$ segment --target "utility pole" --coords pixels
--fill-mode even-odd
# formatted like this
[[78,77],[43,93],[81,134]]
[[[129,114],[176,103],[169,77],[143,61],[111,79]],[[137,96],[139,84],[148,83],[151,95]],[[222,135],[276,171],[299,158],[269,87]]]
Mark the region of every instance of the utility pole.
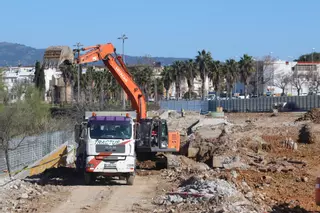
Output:
[[[129,38],[124,34],[122,34],[121,37],[118,37],[119,40],[122,40],[122,54],[123,62],[125,63],[124,48],[124,41]],[[122,96],[123,96],[122,99],[123,110],[127,109],[126,108],[126,94],[124,90],[123,89]]]
[[[78,90],[77,99],[78,105],[80,102],[80,80],[81,68],[79,63],[78,65],[77,80],[77,86]],[[83,46],[80,42],[78,42],[74,45],[73,46],[77,47],[78,57],[80,56],[80,47]]]

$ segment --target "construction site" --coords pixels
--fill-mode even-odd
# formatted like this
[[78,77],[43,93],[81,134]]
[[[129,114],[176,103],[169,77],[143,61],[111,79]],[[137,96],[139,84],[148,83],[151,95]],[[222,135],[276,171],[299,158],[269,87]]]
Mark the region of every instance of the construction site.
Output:
[[167,120],[169,131],[179,131],[181,138],[181,150],[171,156],[176,166],[169,169],[156,167],[152,161],[138,162],[134,185],[127,185],[120,180],[104,178],[97,179],[92,185],[86,185],[81,177],[77,175],[74,165],[55,166],[46,170],[42,173],[21,179],[15,179],[1,187],[0,206],[1,212],[112,212],[189,212],[278,212],[318,212],[320,208],[315,204],[315,181],[317,177],[320,146],[320,112],[317,108],[308,112],[254,113],[225,113],[223,117],[216,118],[210,114],[203,115],[198,112],[186,111],[183,115],[176,111],[154,111],[149,113],[162,116]]

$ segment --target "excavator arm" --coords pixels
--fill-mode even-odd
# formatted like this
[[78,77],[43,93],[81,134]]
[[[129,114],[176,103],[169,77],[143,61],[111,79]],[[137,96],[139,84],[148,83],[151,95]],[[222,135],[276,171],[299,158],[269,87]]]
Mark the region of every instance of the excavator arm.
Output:
[[[136,110],[137,114],[137,120],[143,119],[147,119],[147,114],[146,103],[144,95],[139,87],[134,81],[131,75],[128,71],[123,61],[121,56],[117,56],[116,51],[114,47],[111,43],[106,43],[108,44],[104,44],[87,47],[80,49],[87,52],[81,55],[76,59],[76,63],[81,64],[99,61],[102,60],[105,65],[110,71],[114,77],[121,86],[124,89],[130,100],[134,109]],[[115,56],[114,58],[113,53]]]

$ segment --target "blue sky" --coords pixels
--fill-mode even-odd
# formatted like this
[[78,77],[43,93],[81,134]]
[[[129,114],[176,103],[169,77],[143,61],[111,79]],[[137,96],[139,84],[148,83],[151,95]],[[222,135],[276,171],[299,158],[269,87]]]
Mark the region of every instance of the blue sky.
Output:
[[215,59],[224,60],[231,57],[239,56],[245,53],[259,57],[273,52],[273,55],[287,61],[289,55],[297,58],[300,54],[312,52],[312,48],[320,52],[320,46],[319,37],[320,33],[318,8],[320,8],[320,0],[301,1],[295,0],[219,0],[163,0],[159,1],[137,0],[123,0],[119,1],[101,0],[54,0],[50,1],[40,0],[3,0],[0,4],[1,11],[0,15],[1,25],[0,41],[15,42],[38,48],[45,48],[51,45],[72,45],[79,41],[86,46],[101,43],[112,42],[121,52],[121,42],[117,39],[123,32],[130,38],[125,41],[125,51],[127,55],[140,56],[148,54],[152,56],[195,57],[198,50],[205,49],[211,52]]

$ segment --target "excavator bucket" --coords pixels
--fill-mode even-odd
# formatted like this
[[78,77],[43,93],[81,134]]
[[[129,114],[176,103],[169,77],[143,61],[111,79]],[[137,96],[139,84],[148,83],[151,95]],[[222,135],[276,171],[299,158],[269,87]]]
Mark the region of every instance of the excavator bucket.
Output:
[[58,67],[69,64],[73,64],[74,62],[74,53],[72,49],[70,47],[66,46],[49,46],[45,51],[43,59],[43,65],[46,67]]

